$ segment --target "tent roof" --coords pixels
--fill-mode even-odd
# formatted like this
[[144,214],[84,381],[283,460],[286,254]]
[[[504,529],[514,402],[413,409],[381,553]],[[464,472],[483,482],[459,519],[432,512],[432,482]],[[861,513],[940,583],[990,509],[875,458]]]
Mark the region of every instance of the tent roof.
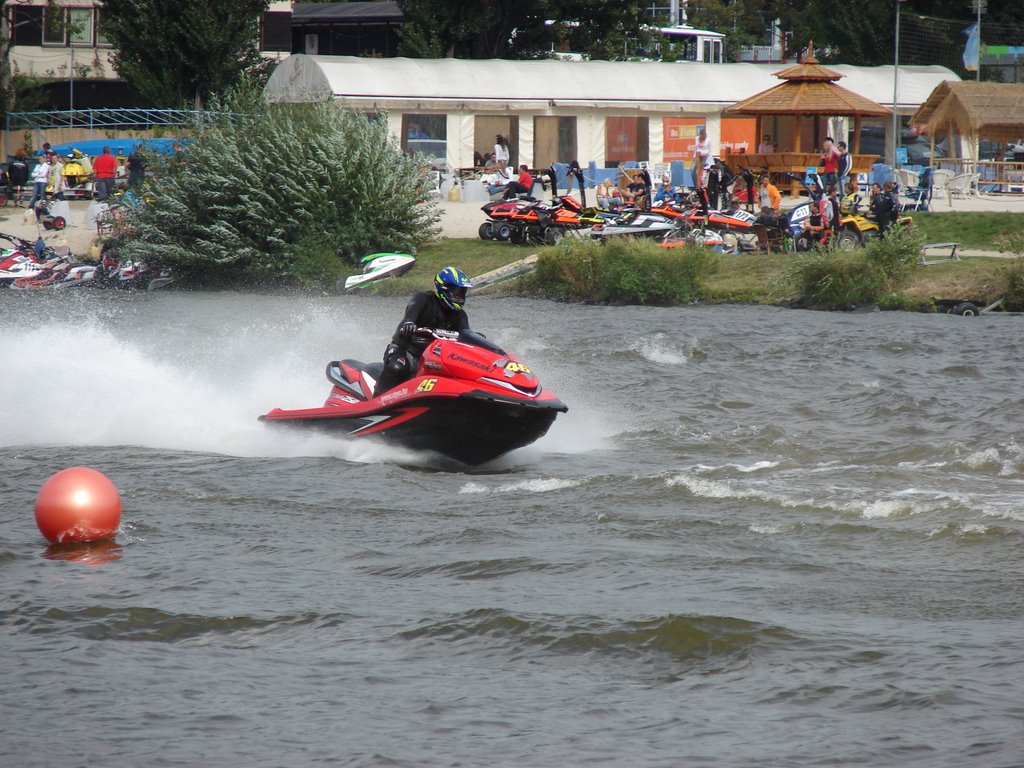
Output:
[[1024,84],[960,81],[945,81],[937,86],[929,97],[912,117],[912,123],[923,126],[929,135],[946,134],[951,127],[961,135],[972,136],[997,141],[1015,141],[1024,136]]
[[[450,101],[481,109],[533,108],[555,106],[643,108],[700,112],[720,109],[777,85],[774,74],[786,68],[777,64],[730,63],[726,64],[594,61],[371,58],[294,54],[278,64],[265,89],[270,101],[324,100],[334,96],[367,107],[388,108],[413,102],[421,109],[441,109]],[[844,83],[852,92],[882,104],[892,103],[893,67],[859,67],[842,65],[831,68],[846,78]],[[953,72],[940,66],[912,67],[900,67],[899,106],[917,108],[940,81],[957,79]]]

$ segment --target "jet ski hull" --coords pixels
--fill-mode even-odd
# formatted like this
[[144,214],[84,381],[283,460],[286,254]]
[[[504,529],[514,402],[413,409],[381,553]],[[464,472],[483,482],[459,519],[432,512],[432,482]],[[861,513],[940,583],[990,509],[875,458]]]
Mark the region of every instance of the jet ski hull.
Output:
[[405,399],[391,406],[362,409],[330,406],[299,410],[274,409],[259,419],[264,422],[314,430],[348,438],[375,437],[413,450],[434,452],[471,466],[489,462],[513,450],[530,444],[544,436],[559,414],[568,408],[555,398],[527,401],[481,391],[472,391],[459,395],[444,395]]

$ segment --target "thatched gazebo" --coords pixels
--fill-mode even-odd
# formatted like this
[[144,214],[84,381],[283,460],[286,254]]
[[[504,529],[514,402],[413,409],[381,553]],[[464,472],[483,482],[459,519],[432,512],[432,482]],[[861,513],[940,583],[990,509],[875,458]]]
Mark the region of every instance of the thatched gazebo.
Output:
[[786,117],[792,120],[792,147],[774,153],[738,155],[733,158],[740,167],[767,168],[780,182],[786,173],[803,173],[809,167],[819,165],[820,155],[812,146],[804,146],[803,134],[809,120],[813,126],[813,142],[820,142],[824,137],[821,128],[821,119],[835,116],[854,117],[854,134],[850,152],[853,157],[853,173],[868,173],[877,155],[859,155],[862,120],[866,118],[881,119],[892,117],[891,110],[835,83],[844,76],[822,65],[813,56],[813,42],[799,64],[776,73],[784,82],[724,109],[722,116],[756,116],[757,137],[763,136],[763,123],[766,117]]
[[[922,129],[931,140],[933,156],[936,135],[951,137],[958,135],[968,140],[971,147],[976,147],[978,141],[983,139],[1004,143],[1018,141],[1024,138],[1024,84],[964,81],[945,81],[937,86],[911,119],[911,124]],[[955,142],[949,141],[950,152],[955,152]]]

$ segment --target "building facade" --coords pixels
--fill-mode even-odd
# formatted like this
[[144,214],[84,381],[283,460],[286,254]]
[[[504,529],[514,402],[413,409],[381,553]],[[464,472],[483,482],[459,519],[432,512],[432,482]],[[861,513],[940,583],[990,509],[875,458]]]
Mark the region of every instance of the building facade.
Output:
[[[773,75],[787,65],[735,63],[717,64],[686,62],[537,61],[331,57],[296,54],[279,63],[266,88],[268,100],[293,102],[334,99],[353,109],[386,116],[390,130],[405,149],[423,152],[455,168],[468,168],[492,150],[497,133],[510,138],[513,161],[541,169],[554,162],[593,162],[600,168],[632,162],[666,163],[692,160],[692,146],[699,128],[706,128],[717,154],[756,152],[755,118],[722,118],[722,109],[780,83]],[[911,115],[941,81],[959,79],[944,67],[900,67],[897,113]],[[886,107],[893,106],[893,67],[832,67],[844,76],[842,86]],[[792,122],[780,118],[763,123],[779,150],[795,145]],[[837,138],[847,136],[851,126],[841,118],[824,122],[823,129]],[[800,137],[804,147],[819,146],[824,135]],[[890,130],[885,119],[867,125],[868,132]]]

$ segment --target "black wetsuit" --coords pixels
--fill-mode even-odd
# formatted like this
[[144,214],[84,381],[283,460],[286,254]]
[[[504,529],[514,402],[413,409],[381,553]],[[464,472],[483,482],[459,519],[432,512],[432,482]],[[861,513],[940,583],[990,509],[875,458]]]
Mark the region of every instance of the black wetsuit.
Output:
[[418,328],[427,328],[462,332],[469,329],[469,320],[465,311],[452,309],[443,304],[433,292],[425,291],[414,295],[406,307],[403,317],[384,354],[384,369],[375,387],[375,397],[398,385],[407,379],[415,372],[419,355],[422,351],[422,345],[417,345],[413,337],[403,335],[400,330],[403,324],[412,323]]
[[871,210],[873,214],[881,235],[887,234],[889,228],[895,218],[892,196],[885,192],[880,192],[874,196],[871,202]]

